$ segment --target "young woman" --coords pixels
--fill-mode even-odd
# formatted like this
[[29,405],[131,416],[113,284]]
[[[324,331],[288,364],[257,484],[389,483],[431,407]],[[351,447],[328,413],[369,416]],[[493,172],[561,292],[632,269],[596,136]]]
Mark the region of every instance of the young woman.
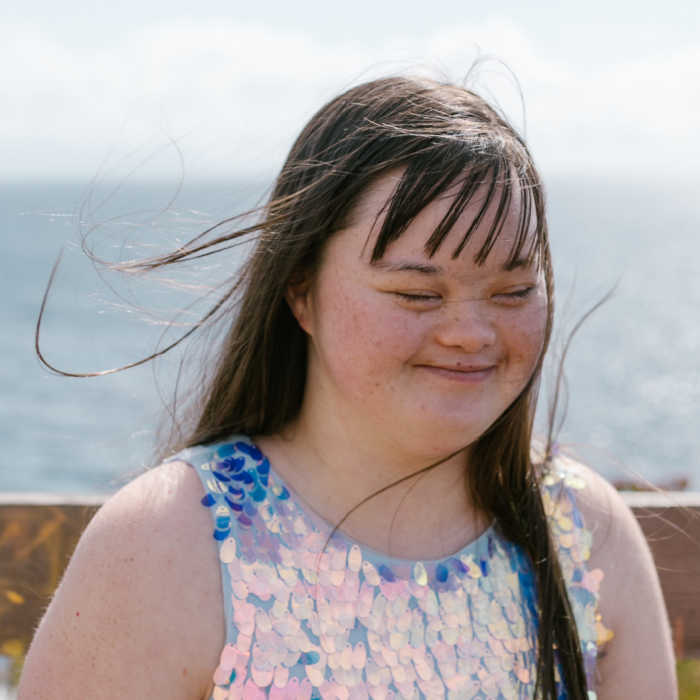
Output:
[[106,503],[85,532],[28,653],[19,700],[143,698],[471,698],[672,699],[676,695],[669,630],[654,565],[634,518],[611,487],[586,467],[531,449],[531,430],[540,371],[552,324],[553,288],[542,187],[524,141],[485,101],[464,88],[421,79],[389,78],[354,87],[322,108],[300,133],[257,224],[206,242],[199,238],[167,257],[141,264],[149,269],[198,257],[249,233],[258,233],[258,243],[240,278],[203,321],[227,320],[231,327],[204,379],[194,422],[175,457],[130,483]]

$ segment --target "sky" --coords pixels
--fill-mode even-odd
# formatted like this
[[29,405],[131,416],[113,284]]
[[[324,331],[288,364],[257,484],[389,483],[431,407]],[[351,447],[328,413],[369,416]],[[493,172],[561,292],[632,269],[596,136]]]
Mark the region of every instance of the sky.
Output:
[[302,124],[327,100],[354,83],[384,74],[421,72],[461,81],[476,58],[484,58],[471,86],[498,103],[527,139],[543,172],[682,179],[700,184],[700,4],[697,0],[561,2],[475,2],[447,0],[435,4],[356,1],[352,3],[213,0],[193,4],[179,0],[125,0],[121,3],[40,0],[4,4],[0,19],[0,181],[67,180],[131,176],[146,179],[216,179],[275,173]]

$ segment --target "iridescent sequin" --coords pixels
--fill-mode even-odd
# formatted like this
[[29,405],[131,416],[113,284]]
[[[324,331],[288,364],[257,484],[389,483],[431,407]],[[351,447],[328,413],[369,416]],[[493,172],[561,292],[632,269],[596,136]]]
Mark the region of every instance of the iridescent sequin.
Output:
[[[194,465],[207,493],[200,502],[210,509],[221,562],[227,636],[214,677],[212,700],[271,698],[278,700],[428,698],[495,698],[509,700],[532,697],[535,677],[536,609],[532,569],[524,553],[492,527],[457,554],[438,561],[406,561],[379,554],[336,532],[326,545],[331,528],[312,513],[306,512],[272,470],[263,453],[245,437],[225,443],[192,448],[176,456]],[[602,572],[586,568],[592,540],[576,506],[576,492],[587,487],[583,479],[561,464],[546,476],[543,497],[565,575],[581,641],[591,700],[595,698],[593,679],[598,648],[613,634],[605,628],[596,607]]]

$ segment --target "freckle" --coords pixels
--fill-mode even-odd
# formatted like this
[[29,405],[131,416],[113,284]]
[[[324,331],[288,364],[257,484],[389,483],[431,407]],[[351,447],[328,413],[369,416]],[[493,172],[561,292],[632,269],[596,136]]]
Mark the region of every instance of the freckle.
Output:
[[78,611],[76,611],[76,617],[79,617],[80,616],[80,612]]
[[182,674],[183,676],[187,676],[188,674],[187,668],[183,668],[182,670]]

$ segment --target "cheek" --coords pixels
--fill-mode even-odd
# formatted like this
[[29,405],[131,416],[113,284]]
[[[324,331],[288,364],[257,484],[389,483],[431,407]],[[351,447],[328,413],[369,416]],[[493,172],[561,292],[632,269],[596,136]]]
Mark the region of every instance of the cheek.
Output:
[[388,378],[387,372],[398,371],[403,362],[414,354],[420,343],[421,332],[419,326],[381,295],[371,294],[354,294],[341,288],[332,296],[324,296],[316,311],[321,322],[316,326],[319,332],[315,340],[318,353],[323,355],[324,362],[339,379],[341,374],[349,381],[353,381],[363,385],[385,383]]
[[520,366],[529,374],[534,368],[539,358],[543,348],[546,323],[546,307],[542,306],[526,311],[516,323],[509,324],[507,332],[508,344],[510,352],[511,361]]

